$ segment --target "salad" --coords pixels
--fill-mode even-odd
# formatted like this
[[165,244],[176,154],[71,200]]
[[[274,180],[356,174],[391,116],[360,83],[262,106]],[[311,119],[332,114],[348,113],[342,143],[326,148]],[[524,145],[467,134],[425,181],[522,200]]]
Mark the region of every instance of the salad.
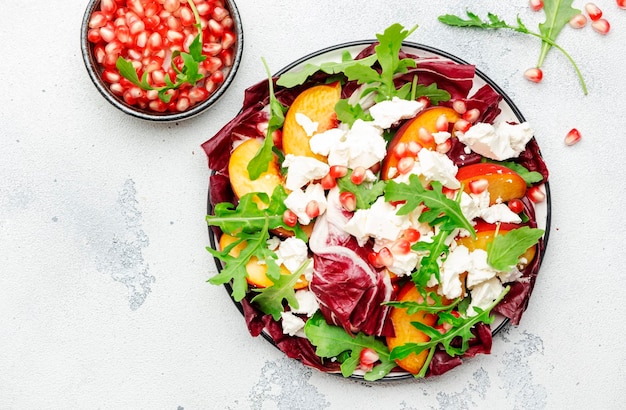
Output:
[[529,124],[502,118],[500,104],[503,98],[489,83],[475,88],[476,67],[437,56],[411,54],[403,50],[404,40],[414,31],[395,23],[354,56],[345,51],[340,61],[308,64],[248,88],[241,112],[203,145],[211,167],[209,225],[214,246],[207,249],[218,260],[219,273],[208,280],[214,285],[225,285],[241,309],[251,335],[264,335],[289,356],[319,370],[376,380],[397,374],[421,377],[441,374],[461,364],[463,359],[491,351],[493,322],[497,316],[518,325],[532,292],[547,238],[545,230],[538,228],[535,204],[544,200],[548,172]]

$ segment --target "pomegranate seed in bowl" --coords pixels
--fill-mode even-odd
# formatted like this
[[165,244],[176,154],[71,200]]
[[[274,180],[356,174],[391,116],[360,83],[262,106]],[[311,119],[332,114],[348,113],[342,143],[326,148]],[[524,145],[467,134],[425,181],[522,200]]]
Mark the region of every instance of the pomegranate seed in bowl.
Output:
[[81,51],[89,76],[100,93],[114,106],[127,114],[143,119],[157,121],[177,121],[192,117],[204,111],[216,102],[230,85],[238,69],[243,51],[241,20],[233,0],[168,0],[160,1],[128,0],[91,0],[85,12],[81,33]]

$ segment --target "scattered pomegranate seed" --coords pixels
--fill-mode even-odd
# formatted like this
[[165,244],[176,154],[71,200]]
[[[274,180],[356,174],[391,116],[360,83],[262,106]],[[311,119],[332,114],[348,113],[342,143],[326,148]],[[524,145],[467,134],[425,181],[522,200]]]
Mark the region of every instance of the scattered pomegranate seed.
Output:
[[288,209],[284,211],[283,216],[283,221],[286,225],[291,227],[295,226],[298,221],[298,218],[296,214],[292,211]]
[[351,175],[350,176],[350,180],[356,185],[360,185],[365,179],[366,174],[366,170],[363,166],[358,166],[353,170]]
[[345,191],[340,193],[339,199],[340,203],[345,210],[351,212],[355,211],[356,209],[356,197],[354,193],[347,191]]
[[626,0],[616,0],[617,6],[622,9],[626,9]]
[[581,135],[579,131],[575,128],[572,128],[567,134],[565,138],[565,144],[569,146],[573,145],[580,141],[581,137]]
[[392,249],[391,249],[393,254],[405,255],[409,253],[411,249],[411,244],[407,239],[401,238],[397,240],[392,244]]
[[544,201],[546,196],[544,192],[537,186],[528,189],[527,194],[528,197],[532,202],[537,203]]
[[345,166],[338,165],[334,165],[330,167],[329,174],[335,179],[340,178],[348,174],[348,168]]
[[543,74],[541,69],[537,67],[532,67],[534,68],[527,69],[524,73],[525,78],[530,81],[537,83],[541,82],[543,77]]
[[454,128],[459,131],[464,133],[468,131],[470,129],[471,125],[472,124],[468,121],[463,119],[456,120]]
[[438,152],[444,154],[448,153],[451,149],[452,147],[452,143],[451,139],[448,139],[442,143],[438,144],[437,143],[436,150]]
[[442,114],[437,118],[436,123],[436,130],[439,132],[443,132],[448,131],[449,126],[449,122],[446,115]]
[[574,28],[582,28],[586,26],[587,22],[587,17],[581,13],[579,13],[572,17],[569,22],[569,25]]
[[533,11],[539,11],[543,9],[544,5],[544,4],[543,0],[529,0],[529,2],[530,6]]
[[592,21],[596,21],[600,19],[602,16],[602,10],[594,3],[589,3],[585,4],[585,10],[589,16]]
[[320,213],[319,203],[315,200],[310,200],[307,204],[305,208],[305,212],[308,217],[312,219],[317,217]]
[[418,241],[419,240],[421,235],[419,231],[413,228],[407,228],[403,233],[403,237],[409,241],[410,243],[414,243]]
[[467,109],[466,104],[463,100],[456,100],[452,102],[452,107],[458,114],[462,114],[461,115],[465,113]]
[[479,110],[475,108],[467,111],[463,114],[462,118],[471,123],[473,123],[477,121],[480,116],[480,110]]
[[482,179],[478,179],[470,181],[468,185],[471,193],[477,195],[482,193],[487,189],[489,184],[488,180],[481,178]]
[[511,211],[517,214],[521,213],[524,209],[524,205],[522,201],[520,199],[514,198],[516,199],[512,199],[508,202],[508,206]]
[[597,32],[603,35],[606,35],[610,30],[610,23],[605,19],[602,18],[600,19],[592,22],[591,27]]
[[379,355],[373,349],[369,348],[363,348],[360,353],[360,362],[359,366],[362,370],[366,371],[370,371],[373,367],[374,363],[376,363],[379,359]]
[[418,131],[418,138],[422,143],[426,145],[431,143],[435,140],[434,139],[432,135],[426,128],[422,127],[420,127]]
[[415,159],[411,156],[407,156],[399,160],[396,166],[397,169],[399,174],[404,175],[410,172],[413,168],[415,163]]
[[322,178],[320,182],[321,185],[324,190],[329,190],[333,188],[337,185],[336,181],[329,173]]

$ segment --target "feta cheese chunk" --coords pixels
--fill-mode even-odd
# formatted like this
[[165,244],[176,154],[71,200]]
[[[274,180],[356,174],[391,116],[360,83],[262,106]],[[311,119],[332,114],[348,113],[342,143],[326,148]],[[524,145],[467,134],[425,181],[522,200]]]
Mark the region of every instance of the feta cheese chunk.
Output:
[[304,314],[308,317],[312,316],[316,313],[319,308],[319,304],[315,295],[312,291],[306,290],[299,290],[295,292],[296,299],[298,302],[298,308],[291,307],[291,312],[298,314]]
[[288,190],[294,191],[311,182],[322,178],[328,173],[330,168],[329,165],[314,158],[303,156],[296,156],[288,153],[282,165],[288,168],[287,176],[285,186]]
[[295,116],[296,123],[300,125],[304,130],[307,136],[310,137],[317,132],[319,124],[316,122],[312,121],[309,117],[304,114],[297,112]]
[[474,316],[478,313],[474,309],[474,307],[478,307],[484,310],[501,294],[504,288],[499,279],[495,277],[474,287],[471,291],[471,302],[467,309],[467,316]]
[[510,210],[510,208],[505,204],[499,203],[501,204],[495,204],[482,211],[481,215],[484,220],[489,223],[503,222],[508,223],[521,223],[522,221],[519,215]]
[[281,312],[283,333],[291,336],[295,336],[295,335],[303,337],[304,333],[302,331],[305,325],[304,320],[292,313],[293,312]]
[[289,237],[280,243],[275,252],[277,256],[277,264],[282,264],[292,273],[296,271],[307,261],[307,266],[306,270],[312,273],[313,267],[312,259],[308,255],[308,245],[302,240],[295,237]]
[[472,150],[488,158],[501,161],[519,156],[534,133],[527,122],[519,124],[510,124],[506,122],[500,122],[494,125],[485,123],[476,123],[466,133],[456,132],[457,138]]
[[353,169],[361,166],[367,169],[379,162],[386,156],[386,143],[382,135],[382,130],[371,123],[357,119],[350,130],[339,128],[332,129],[322,133],[316,134],[310,139],[310,147],[313,152],[317,154],[327,156],[329,166],[338,165],[346,166]]
[[424,108],[424,104],[415,100],[404,100],[394,96],[391,100],[383,101],[372,106],[369,110],[370,113],[374,119],[374,125],[384,129],[390,128],[394,124],[401,120],[413,118],[419,112]]
[[467,273],[466,283],[467,287],[471,289],[476,286],[495,277],[499,272],[490,266],[487,262],[488,255],[486,251],[481,249],[477,249],[469,254],[470,258],[469,262],[466,266]]
[[410,227],[411,223],[408,215],[404,215],[400,216],[396,214],[397,207],[385,201],[384,197],[379,197],[375,203],[368,209],[358,209],[344,227],[344,230],[356,238],[360,246],[363,246],[371,237],[378,240],[386,240],[393,241],[398,238],[402,231]]
[[440,280],[439,293],[449,299],[454,299],[462,296],[463,290],[461,281],[459,275],[463,273],[467,270],[470,259],[470,254],[468,248],[462,245],[459,245],[451,251],[443,263],[440,272]]
[[307,215],[306,210],[307,205],[310,201],[315,200],[319,207],[319,214],[321,215],[327,210],[327,201],[325,195],[324,190],[320,184],[309,184],[304,191],[300,189],[293,190],[284,201],[286,207],[295,213],[298,217],[299,224],[307,225],[311,222],[311,218]]
[[461,187],[460,183],[456,178],[458,167],[444,154],[426,149],[421,149],[418,154],[419,167],[421,174],[425,176],[428,181],[439,181],[444,186],[451,189],[457,189]]

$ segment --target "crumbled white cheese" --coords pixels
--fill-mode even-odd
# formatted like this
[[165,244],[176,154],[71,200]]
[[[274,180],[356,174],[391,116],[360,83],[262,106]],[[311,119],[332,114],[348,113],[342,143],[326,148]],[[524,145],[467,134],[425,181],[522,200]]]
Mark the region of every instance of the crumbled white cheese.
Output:
[[476,249],[469,254],[469,262],[466,266],[468,274],[466,280],[466,286],[470,289],[478,285],[495,277],[499,272],[490,266],[487,262],[488,255],[486,251],[481,249]]
[[462,245],[459,245],[450,252],[441,267],[440,274],[439,293],[449,299],[454,299],[462,296],[463,289],[459,275],[463,273],[467,270],[469,257],[469,252],[468,248]]
[[432,133],[432,135],[436,144],[440,144],[445,142],[449,139],[451,138],[451,134],[449,132],[445,131],[439,131],[441,132],[436,132]]
[[283,333],[292,336],[296,335],[300,336],[303,335],[302,329],[304,328],[305,324],[304,320],[289,311],[285,312],[281,312],[282,323]]
[[385,239],[381,240],[380,239],[375,241],[373,249],[376,252],[385,247],[393,254],[393,262],[391,266],[387,266],[388,270],[398,276],[405,276],[411,274],[415,269],[420,258],[418,254],[412,251],[406,253],[394,252],[393,241]]
[[382,135],[382,130],[371,123],[360,120],[357,120],[348,131],[341,128],[335,128],[322,133],[316,134],[309,140],[310,147],[313,152],[317,154],[327,156],[328,164],[346,166],[353,169],[361,166],[367,169],[381,161],[386,155],[386,143]]
[[418,154],[419,165],[422,176],[423,174],[429,182],[434,181],[439,181],[444,186],[451,189],[456,189],[460,188],[460,182],[455,178],[458,168],[446,155],[426,149],[421,149]]
[[506,272],[499,272],[497,276],[499,276],[498,277],[502,283],[509,283],[518,281],[522,276],[522,274],[518,268],[517,267],[513,267],[512,271]]
[[495,204],[482,211],[481,215],[484,220],[489,223],[503,222],[508,223],[518,223],[522,222],[520,216],[512,211],[510,209],[506,204],[501,203],[499,204]]
[[534,132],[526,122],[519,124],[510,124],[506,122],[500,122],[494,125],[483,123],[476,123],[465,133],[460,132],[456,133],[458,139],[473,151],[482,155],[485,157],[500,161],[516,157],[524,150],[527,143],[532,137]]
[[314,158],[305,156],[296,156],[292,154],[288,154],[283,162],[283,166],[288,168],[287,176],[285,184],[286,188],[293,191],[299,189],[310,182],[323,178],[328,173],[330,168],[329,165]]
[[461,210],[464,216],[470,221],[481,216],[484,210],[489,207],[490,195],[487,189],[479,194],[469,194],[462,191],[460,204]]
[[279,247],[275,251],[278,259],[276,261],[279,265],[282,264],[292,273],[299,269],[303,263],[308,262],[307,270],[313,270],[312,261],[308,255],[308,245],[302,240],[295,237],[289,237],[280,243]]
[[307,136],[310,137],[317,132],[319,124],[320,123],[312,121],[309,117],[302,113],[298,112],[295,115],[296,123],[300,125],[304,130]]
[[327,202],[324,190],[320,184],[309,184],[304,191],[300,189],[293,190],[287,197],[284,202],[285,206],[297,215],[299,223],[303,225],[307,225],[311,222],[311,218],[306,214],[306,206],[310,201],[314,200],[318,203],[319,209],[319,214],[321,215],[327,210]]
[[298,308],[291,307],[291,312],[299,314],[304,314],[309,317],[313,316],[319,308],[319,304],[317,299],[315,295],[312,291],[306,290],[299,290],[295,292],[296,299],[298,302]]
[[374,124],[383,129],[389,128],[394,124],[401,120],[408,119],[415,117],[417,113],[421,111],[424,107],[424,103],[414,100],[405,100],[397,97],[393,97],[392,100],[388,100],[380,102],[372,106],[369,110],[370,113],[374,119]]
[[392,241],[398,238],[401,232],[410,227],[411,225],[408,215],[396,215],[397,207],[385,201],[384,197],[379,197],[373,205],[368,209],[358,209],[348,223],[344,226],[344,230],[354,236],[357,240],[360,246],[364,245],[370,237],[380,240],[386,239]]
[[471,291],[471,302],[467,309],[468,316],[474,316],[478,313],[474,311],[474,307],[478,307],[484,310],[501,294],[504,288],[498,278],[495,277],[474,287]]

